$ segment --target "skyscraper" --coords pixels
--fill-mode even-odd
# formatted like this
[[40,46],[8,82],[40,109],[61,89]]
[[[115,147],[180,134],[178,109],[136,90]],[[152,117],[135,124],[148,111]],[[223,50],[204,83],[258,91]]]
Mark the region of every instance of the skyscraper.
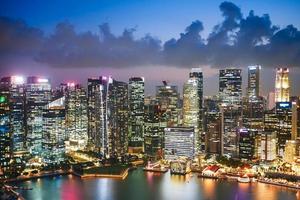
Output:
[[10,123],[10,117],[9,115],[10,109],[8,97],[8,94],[2,94],[1,92],[0,97],[0,171],[4,172],[4,173],[9,170],[9,164],[11,156],[11,142],[10,138],[11,134]]
[[161,157],[163,148],[164,146],[164,130],[167,126],[167,122],[165,120],[165,116],[164,118],[165,112],[160,109],[160,107],[157,102],[151,102],[147,104],[145,104],[145,129],[144,140],[145,154],[151,158],[158,159]]
[[144,78],[142,77],[133,77],[129,79],[129,150],[133,152],[140,152],[143,150],[144,136]]
[[97,148],[100,153],[101,144],[100,139],[100,80],[95,78],[89,78],[88,81],[87,92],[88,90],[88,139],[88,143],[90,148],[93,149]]
[[289,79],[288,75],[289,73],[289,69],[287,68],[277,68],[276,73],[275,91],[275,102],[288,102],[289,100],[289,88],[290,90]]
[[242,70],[240,69],[221,69],[219,75],[219,92],[220,98],[222,103],[226,105],[231,105],[240,106],[242,101],[242,73],[241,75]]
[[110,155],[114,153],[121,155],[127,153],[128,143],[128,88],[128,84],[124,82],[113,80],[109,88],[108,95],[107,110],[108,108],[107,114],[108,134],[107,132],[108,138],[108,148],[107,153]]
[[198,125],[200,140],[200,150],[203,151],[205,150],[205,135],[203,129],[203,117],[204,113],[203,106],[203,76],[202,69],[200,68],[192,68],[189,75],[190,78],[193,78],[197,80],[198,95],[199,105],[199,118],[198,116],[199,122],[199,127]]
[[177,126],[179,121],[179,115],[180,111],[179,104],[180,97],[177,86],[174,86],[168,85],[166,81],[163,81],[163,85],[161,86],[156,86],[156,98],[161,108],[161,109],[165,111],[166,115],[165,115],[168,126]]
[[25,149],[25,113],[25,81],[23,77],[19,76],[13,76],[9,77],[5,77],[1,79],[0,88],[2,94],[6,93],[7,94],[10,110],[9,114],[10,118],[10,127],[12,135],[11,136],[11,140],[12,150],[13,152],[24,151]]
[[244,159],[250,160],[254,157],[255,149],[255,132],[252,130],[245,128],[241,128],[238,130],[239,138],[239,158]]
[[64,96],[51,102],[44,106],[43,110],[42,121],[43,128],[42,131],[42,149],[43,149],[42,153],[43,161],[47,163],[58,163],[64,160],[65,146],[66,135],[65,118],[66,115],[65,110],[65,98]]
[[198,80],[194,78],[191,78],[184,84],[183,89],[183,126],[188,127],[194,127],[195,137],[195,143],[194,141],[195,147],[195,152],[200,152],[201,148],[201,139],[199,129],[199,111],[200,113],[199,104],[198,81]]
[[222,126],[223,132],[221,144],[222,148],[222,153],[229,155],[234,157],[237,156],[238,149],[237,142],[238,142],[237,131],[239,124],[241,120],[242,106],[242,82],[241,69],[221,69],[219,76],[219,91],[221,107],[222,117]]
[[67,83],[66,88],[66,97],[65,95],[66,101],[66,135],[68,140],[67,145],[68,150],[82,150],[86,147],[88,139],[88,127],[87,104],[87,97],[85,89],[81,86],[77,84],[73,83]]
[[287,140],[291,140],[292,122],[292,104],[289,102],[277,102],[276,105],[276,116],[278,120],[278,122],[276,125],[277,129],[278,147],[278,154],[283,157],[286,143]]
[[264,130],[261,137],[261,159],[264,160],[268,161],[272,161],[276,159],[278,154],[277,153],[277,142],[278,144],[277,135],[277,125],[279,122],[279,121],[274,110],[270,110],[272,111],[265,111],[264,116]]
[[88,86],[88,105],[89,127],[89,140],[93,150],[98,152],[105,156],[111,155],[115,153],[120,154],[127,152],[128,118],[128,86],[126,83],[113,80],[111,77],[102,76],[98,79],[89,79]]
[[27,131],[27,146],[30,152],[34,155],[41,155],[42,151],[42,144],[43,122],[43,108],[50,102],[51,98],[51,86],[48,79],[37,77],[28,77],[26,87],[26,109]]
[[249,101],[255,99],[260,96],[260,90],[259,92],[260,82],[260,72],[261,66],[257,65],[253,65],[255,66],[249,66],[248,69],[248,82],[247,93]]

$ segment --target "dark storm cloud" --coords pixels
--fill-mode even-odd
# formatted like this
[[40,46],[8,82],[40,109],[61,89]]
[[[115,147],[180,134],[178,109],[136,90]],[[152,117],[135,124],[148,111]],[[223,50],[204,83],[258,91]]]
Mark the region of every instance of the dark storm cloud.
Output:
[[188,67],[197,65],[201,64],[205,64],[205,47],[204,40],[201,38],[200,33],[203,29],[202,21],[201,23],[199,20],[192,22],[192,24],[186,28],[185,33],[181,34],[179,39],[177,40],[173,38],[165,43],[162,54],[163,54],[163,64],[175,65],[176,66]]
[[163,43],[159,40],[149,35],[138,39],[134,37],[135,29],[125,29],[120,36],[113,34],[110,29],[109,24],[105,23],[99,26],[99,33],[96,34],[88,31],[80,33],[76,32],[73,25],[67,22],[59,23],[52,34],[45,36],[41,30],[28,26],[25,22],[2,17],[0,19],[0,56],[1,60],[17,55],[30,57],[41,63],[45,63],[51,66],[58,67],[125,67],[155,65],[166,65],[182,67],[187,67],[203,65],[209,65],[213,67],[223,67],[234,66],[241,67],[253,64],[260,64],[264,66],[276,67],[282,65],[290,67],[300,67],[300,31],[291,24],[286,27],[281,29],[273,24],[269,16],[265,14],[261,16],[255,15],[254,11],[251,11],[244,17],[239,7],[230,2],[222,2],[219,8],[223,17],[223,21],[215,26],[206,40],[200,36],[204,28],[202,22],[198,20],[192,22],[177,39],[173,38]]
[[73,26],[67,22],[58,24],[54,33],[50,37],[46,38],[42,49],[39,55],[36,59],[41,62],[49,64],[58,67],[78,67],[89,66],[93,67],[98,66],[121,67],[125,67],[149,64],[153,63],[158,59],[161,46],[160,45],[160,41],[148,35],[140,39],[135,39],[133,35],[134,29],[125,29],[121,36],[116,36],[111,33],[108,23],[106,23],[99,26],[99,36],[90,32],[80,33],[76,33]]
[[44,39],[42,31],[36,28],[31,27],[24,22],[25,21],[12,19],[5,17],[0,17],[0,66],[4,65],[9,62],[10,62],[17,57],[24,56],[33,56],[39,53],[39,50]]

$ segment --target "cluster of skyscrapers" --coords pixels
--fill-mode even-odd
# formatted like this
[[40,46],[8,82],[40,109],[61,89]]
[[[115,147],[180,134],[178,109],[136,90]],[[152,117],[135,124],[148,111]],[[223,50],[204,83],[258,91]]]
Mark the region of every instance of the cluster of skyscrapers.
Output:
[[187,76],[187,80],[183,86],[183,96],[181,96],[177,86],[170,85],[164,80],[162,85],[156,87],[156,94],[152,96],[145,96],[144,88],[145,82],[143,77],[131,77],[128,83],[115,80],[111,77],[104,76],[88,79],[87,88],[75,83],[65,83],[56,88],[52,88],[49,79],[41,77],[28,77],[26,81],[22,76],[3,77],[0,82],[0,166],[3,171],[9,168],[12,161],[26,157],[32,157],[37,158],[46,163],[56,163],[64,160],[64,154],[71,151],[84,150],[93,151],[104,157],[129,153],[144,153],[153,159],[167,158],[174,159],[179,156],[186,156],[191,158],[202,153],[224,155],[244,159],[259,159],[267,161],[275,160],[279,156],[291,161],[299,154],[300,122],[299,97],[290,97],[289,90],[288,68],[278,68],[276,74],[275,93],[270,93],[267,99],[260,95],[260,66],[249,66],[248,71],[248,80],[247,93],[243,97],[242,88],[242,70],[233,68],[219,70],[219,95],[203,98],[203,73],[200,68],[193,68]]

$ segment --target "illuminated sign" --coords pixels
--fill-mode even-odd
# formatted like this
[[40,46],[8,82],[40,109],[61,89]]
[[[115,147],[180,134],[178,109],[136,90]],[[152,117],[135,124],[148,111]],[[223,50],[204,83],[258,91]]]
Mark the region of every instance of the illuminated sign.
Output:
[[48,83],[48,79],[42,78],[38,78],[37,81],[39,83]]
[[13,79],[11,80],[13,84],[24,84],[24,82],[25,82],[23,77],[21,76],[12,76],[11,78]]
[[71,82],[67,83],[67,86],[70,87],[74,87],[75,85],[75,83],[74,82]]
[[6,97],[4,96],[0,96],[0,103],[2,103],[6,102]]
[[280,108],[291,108],[291,103],[289,102],[280,102],[279,105]]

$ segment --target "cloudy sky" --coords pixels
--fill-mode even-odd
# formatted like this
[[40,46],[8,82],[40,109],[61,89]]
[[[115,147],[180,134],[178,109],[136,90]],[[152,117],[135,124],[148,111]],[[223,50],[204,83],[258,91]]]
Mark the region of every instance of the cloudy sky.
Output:
[[28,0],[2,0],[0,8],[0,72],[2,76],[16,74],[48,76],[55,85],[67,81],[76,81],[85,85],[88,77],[96,77],[102,75],[111,75],[116,79],[126,81],[132,76],[144,76],[146,80],[146,94],[152,94],[155,86],[160,84],[163,79],[180,86],[187,79],[190,68],[201,66],[204,73],[204,89],[205,95],[216,94],[218,89],[218,69],[229,67],[243,68],[243,79],[246,85],[247,65],[262,64],[262,94],[266,94],[274,88],[275,67],[285,66],[289,67],[291,72],[292,95],[300,95],[300,1],[296,0],[285,1],[275,0],[227,1],[195,0],[134,0],[122,1],[110,0],[86,1],[74,0],[64,1],[54,0],[50,1]]

